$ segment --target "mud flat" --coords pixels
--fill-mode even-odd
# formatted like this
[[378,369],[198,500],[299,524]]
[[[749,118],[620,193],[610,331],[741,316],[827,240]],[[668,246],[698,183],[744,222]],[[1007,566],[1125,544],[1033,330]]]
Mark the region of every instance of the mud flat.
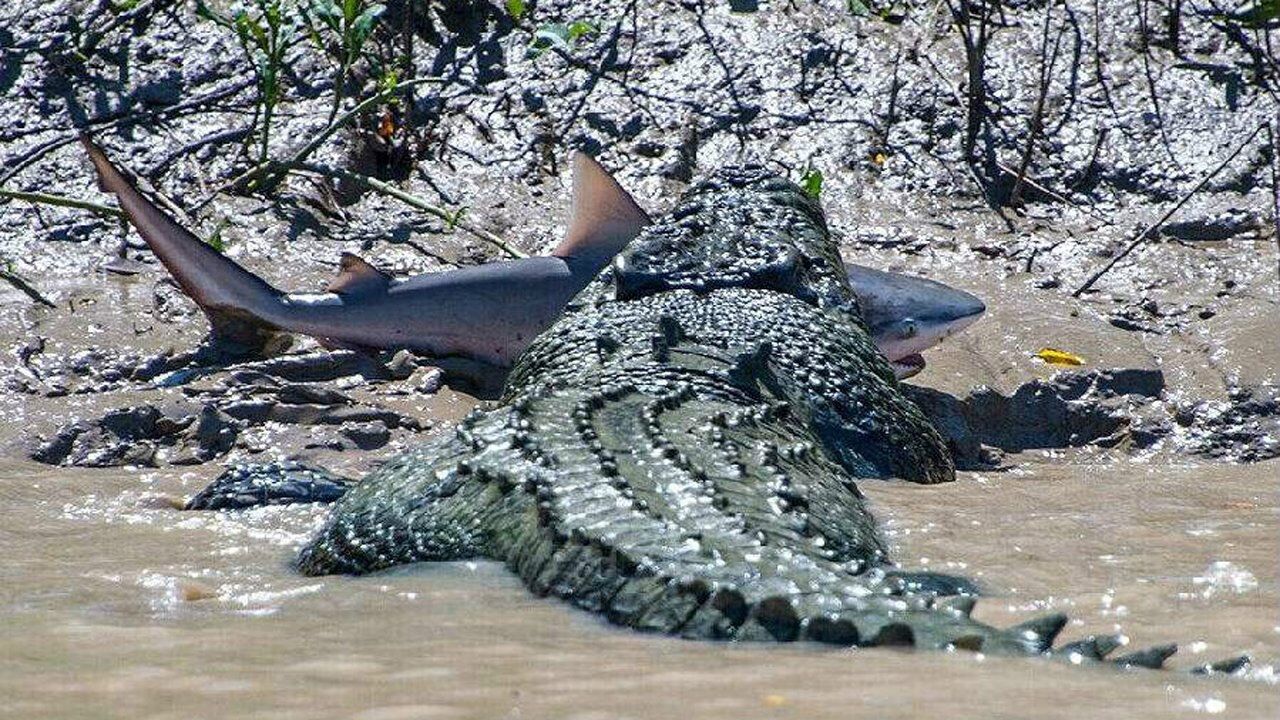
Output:
[[[1081,620],[1067,635],[1122,631],[1139,644],[1182,642],[1178,665],[1248,651],[1259,661],[1246,678],[1226,681],[934,654],[701,644],[630,635],[527,593],[501,568],[483,563],[416,567],[360,580],[299,578],[286,565],[324,511],[302,506],[191,514],[174,509],[232,463],[302,459],[351,477],[466,413],[478,400],[444,384],[429,359],[326,351],[305,339],[275,358],[204,368],[195,356],[205,320],[116,221],[73,208],[0,201],[0,257],[56,306],[46,307],[0,282],[0,449],[0,548],[5,607],[0,690],[15,716],[505,717],[798,715],[805,716],[960,714],[1124,717],[1209,714],[1270,718],[1276,707],[1280,441],[1280,298],[1268,147],[1261,133],[1162,228],[1079,298],[1071,293],[1276,113],[1274,70],[1199,6],[1184,13],[1176,49],[1157,36],[1163,5],[1141,20],[1131,3],[1098,0],[1050,16],[1052,34],[1065,27],[1033,149],[1020,208],[1009,201],[1038,95],[1044,3],[1010,4],[992,37],[984,76],[991,89],[977,163],[964,160],[966,57],[945,8],[911,4],[895,22],[849,16],[843,2],[761,3],[752,13],[686,3],[545,2],[519,23],[483,2],[432,9],[413,49],[416,66],[449,80],[417,90],[411,117],[425,151],[387,178],[534,254],[554,244],[568,216],[568,147],[590,148],[651,211],[662,212],[694,173],[746,155],[824,176],[821,198],[848,260],[926,275],[978,294],[990,308],[985,319],[930,355],[927,370],[909,381],[968,471],[943,488],[864,483],[903,563],[961,571],[984,583],[983,619],[1006,622],[1058,608]],[[234,133],[251,125],[254,89],[231,35],[196,17],[186,3],[148,3],[113,27],[104,3],[22,2],[1,12],[0,187],[105,203],[74,143],[75,127],[90,123],[105,146],[188,214],[199,235],[218,233],[227,254],[285,289],[319,289],[335,271],[340,251],[357,252],[402,275],[498,258],[490,244],[384,195],[296,176],[270,194],[213,193],[247,163]],[[326,127],[331,68],[299,50],[273,142],[282,157]],[[390,168],[362,129],[335,134],[312,158],[319,164],[373,174]],[[598,27],[566,52],[526,52],[539,24],[580,20]],[[1050,367],[1032,355],[1049,346],[1083,357],[1080,367]],[[67,57],[89,23],[107,30],[84,60]]]

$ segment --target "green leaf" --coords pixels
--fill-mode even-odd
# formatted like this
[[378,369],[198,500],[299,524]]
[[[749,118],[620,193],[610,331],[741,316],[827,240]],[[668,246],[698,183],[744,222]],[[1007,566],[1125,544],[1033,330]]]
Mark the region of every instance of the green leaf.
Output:
[[809,166],[805,171],[800,182],[801,186],[806,193],[815,199],[820,197],[824,177],[820,170]]
[[869,16],[873,13],[866,3],[861,0],[846,0],[846,6],[848,11],[855,16]]
[[391,68],[386,71],[379,80],[379,84],[381,92],[389,92],[394,90],[398,86],[399,70],[395,68]]
[[225,242],[222,237],[222,231],[230,223],[225,219],[219,222],[213,231],[204,242],[220,253],[225,252],[226,246]]
[[320,21],[334,33],[341,33],[342,9],[335,3],[328,0],[315,0],[311,6],[311,10]]
[[527,6],[525,0],[506,0],[505,7],[508,13],[515,21],[520,21],[527,11]]
[[530,46],[530,56],[536,57],[548,50],[555,48],[567,53],[572,52],[576,40],[586,35],[598,32],[596,26],[586,21],[575,21],[567,25],[562,23],[546,23],[535,30],[533,40]]
[[552,48],[557,48],[567,52],[572,51],[569,42],[569,31],[566,25],[558,23],[549,23],[541,26],[535,30],[530,48],[530,54],[535,57]]
[[575,40],[588,34],[595,34],[598,30],[594,25],[585,21],[575,21],[568,26],[568,39],[571,43]]
[[235,25],[232,20],[214,11],[202,0],[197,0],[195,11],[196,16],[227,28],[231,28]]
[[1280,0],[1259,0],[1252,9],[1245,13],[1245,23],[1255,28],[1264,26],[1271,21],[1280,19]]
[[385,5],[379,4],[374,4],[365,9],[352,23],[352,33],[354,44],[358,47],[368,38],[380,16],[386,9]]

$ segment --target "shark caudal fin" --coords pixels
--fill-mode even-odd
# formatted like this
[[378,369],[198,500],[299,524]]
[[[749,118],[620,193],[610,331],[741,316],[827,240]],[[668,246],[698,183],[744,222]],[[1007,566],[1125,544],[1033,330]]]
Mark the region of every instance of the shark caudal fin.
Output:
[[209,319],[215,337],[254,349],[262,349],[275,333],[274,325],[267,319],[278,304],[281,293],[259,277],[249,272],[179,225],[166,213],[145,197],[109,160],[103,151],[86,136],[82,135],[81,140],[96,170],[102,190],[115,194],[128,219],[186,294],[196,302]]
[[573,264],[578,263],[592,276],[606,265],[646,226],[652,222],[648,215],[608,172],[595,160],[584,152],[576,151],[573,157],[573,186],[572,219],[565,237],[551,254]]

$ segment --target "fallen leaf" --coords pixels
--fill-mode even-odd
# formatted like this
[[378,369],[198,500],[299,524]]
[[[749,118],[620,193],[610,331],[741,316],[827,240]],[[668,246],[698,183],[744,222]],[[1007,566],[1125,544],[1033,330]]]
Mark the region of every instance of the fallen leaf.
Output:
[[1055,365],[1076,366],[1080,366],[1085,364],[1085,360],[1079,356],[1069,352],[1053,348],[1045,347],[1033,354],[1047,364]]

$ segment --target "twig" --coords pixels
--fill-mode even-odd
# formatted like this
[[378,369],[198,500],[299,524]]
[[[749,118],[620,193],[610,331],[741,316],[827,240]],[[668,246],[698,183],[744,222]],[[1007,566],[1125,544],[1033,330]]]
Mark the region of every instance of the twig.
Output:
[[251,133],[251,127],[241,127],[214,133],[185,144],[169,152],[159,161],[154,164],[146,173],[148,177],[153,178],[165,172],[170,165],[180,158],[208,145],[215,145],[242,140]]
[[957,0],[956,5],[947,0],[947,5],[963,43],[966,62],[966,95],[967,117],[963,148],[966,162],[973,163],[977,138],[987,117],[987,90],[985,80],[985,55],[990,36],[990,17],[992,8],[990,2],[980,4],[981,14],[977,16],[976,32],[972,24],[974,17],[972,0]]
[[1149,225],[1121,252],[1072,293],[1073,297],[1078,297],[1088,290],[1100,278],[1121,260],[1131,253],[1140,244],[1165,223],[1213,178],[1233,160],[1264,130],[1269,128],[1269,124],[1261,124],[1227,157],[1207,174],[1170,209],[1155,222]]
[[301,170],[351,181],[373,190],[395,198],[413,207],[436,217],[494,246],[514,258],[528,257],[527,253],[510,244],[495,234],[474,225],[459,218],[457,213],[432,204],[421,198],[380,180],[345,170],[320,166],[308,163],[276,163],[277,169],[292,170]]
[[396,83],[393,87],[386,88],[362,101],[331,123],[310,142],[291,156],[287,163],[301,163],[313,152],[321,146],[332,134],[369,108],[386,101],[390,97],[396,93],[423,84],[431,82],[442,83],[443,79],[436,77],[420,77]]
[[1172,151],[1171,141],[1168,136],[1156,87],[1156,81],[1151,68],[1149,29],[1147,22],[1147,16],[1148,6],[1146,0],[1139,0],[1137,8],[1144,75],[1146,80],[1163,146],[1173,163],[1181,169],[1183,168]]
[[1275,125],[1267,128],[1272,150],[1273,211],[1273,219],[1275,234],[1274,238],[1277,246],[1277,270],[1280,274],[1280,114],[1277,114]]
[[69,135],[37,146],[16,159],[6,161],[12,164],[0,179],[0,184],[6,183],[20,172],[56,149],[77,142],[82,131],[93,127],[98,133],[108,128],[134,123],[148,117],[153,120],[185,112],[209,103],[231,97],[253,84],[252,80],[237,82],[193,99],[152,112],[135,113],[102,121],[92,120],[84,124]]
[[[1113,101],[1107,84],[1103,66],[1102,53],[1102,40],[1100,24],[1100,5],[1103,0],[1094,0],[1093,11],[1094,50],[1093,54],[1095,79],[1102,91],[1103,99],[1114,117],[1118,120],[1119,114]],[[1122,123],[1120,127],[1122,132],[1126,132]]]
[[1096,171],[1099,156],[1108,136],[1110,128],[1105,127],[1098,127],[1096,131],[1095,141],[1089,159],[1080,175],[1078,179],[1071,183],[1071,189],[1074,190],[1087,182]]
[[45,193],[16,191],[0,189],[0,198],[23,201],[31,203],[87,210],[106,216],[117,218],[125,218],[124,212],[117,208],[79,199]]
[[441,78],[431,77],[423,77],[405,81],[380,91],[362,101],[332,122],[321,132],[283,163],[270,160],[259,163],[225,183],[195,206],[191,212],[198,211],[208,204],[217,194],[236,187],[246,186],[262,176],[267,175],[273,167],[279,168],[301,163],[335,132],[367,109],[384,101],[395,93],[410,87],[429,82],[441,82]]
[[20,276],[3,267],[0,267],[0,279],[7,281],[11,285],[25,294],[35,302],[51,308],[57,308],[56,304],[49,300],[36,289]]
[[1060,28],[1051,50],[1049,48],[1049,36],[1054,2],[1048,2],[1046,6],[1042,34],[1040,61],[1039,92],[1031,115],[1028,122],[1028,137],[1008,200],[1010,206],[1017,207],[1022,204],[1022,190],[1033,152],[1035,144],[1043,128],[1043,114],[1048,93],[1052,80],[1052,75],[1060,49],[1061,40],[1066,27]]
[[735,119],[735,134],[738,138],[740,147],[746,145],[742,134],[745,130],[745,125],[759,113],[759,107],[745,103],[738,92],[735,75],[732,68],[721,53],[717,40],[707,26],[705,18],[706,4],[700,0],[695,15],[695,20],[706,42],[707,48],[725,76],[723,83],[734,103],[737,112]]
[[149,13],[156,12],[171,4],[171,0],[155,0],[141,3],[129,10],[113,15],[101,28],[87,32],[82,40],[74,50],[74,54],[82,61],[86,61],[96,50],[98,44],[111,32],[127,23],[131,23]]
[[[632,0],[625,9],[602,44],[598,63],[594,67],[586,65],[589,76],[581,88],[581,94],[574,107],[567,117],[563,129],[552,128],[553,138],[562,138],[570,131],[590,99],[601,78],[605,76],[608,70],[617,60],[617,49],[621,36],[623,24],[630,13],[634,10],[637,0]],[[563,58],[573,59],[571,53],[567,53],[562,49],[556,49],[556,54]]]
[[[1087,206],[1077,204],[1072,200],[1029,177],[1024,177],[1024,185],[1056,201],[1079,209],[1097,219],[1109,222],[1109,219]],[[1011,177],[1016,176],[1017,171],[1001,163],[995,162],[995,168]]]

